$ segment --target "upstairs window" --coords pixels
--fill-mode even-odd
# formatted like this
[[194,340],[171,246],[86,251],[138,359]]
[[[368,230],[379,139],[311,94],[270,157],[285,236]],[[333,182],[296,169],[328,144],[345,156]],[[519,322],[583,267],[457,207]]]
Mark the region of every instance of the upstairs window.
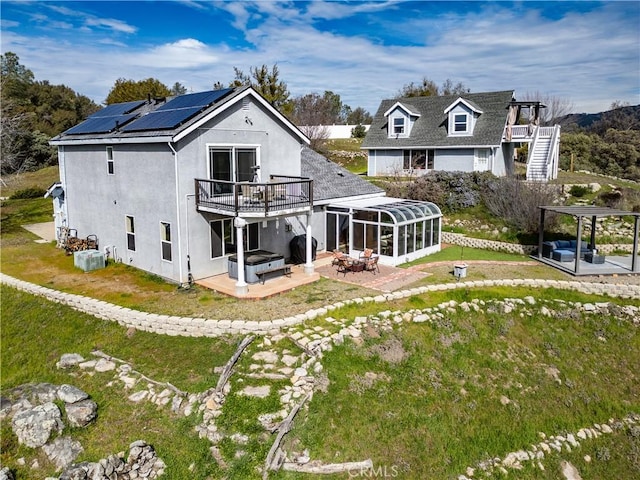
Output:
[[171,228],[170,224],[165,222],[160,222],[161,232],[161,250],[162,260],[169,261],[169,263],[172,259],[171,242]]
[[468,114],[454,114],[454,133],[466,133],[468,130]]
[[115,171],[114,165],[113,148],[114,147],[106,147],[107,167],[107,171],[108,175],[114,175]]
[[406,130],[405,125],[405,118],[401,117],[397,117],[393,118],[393,135],[404,135]]

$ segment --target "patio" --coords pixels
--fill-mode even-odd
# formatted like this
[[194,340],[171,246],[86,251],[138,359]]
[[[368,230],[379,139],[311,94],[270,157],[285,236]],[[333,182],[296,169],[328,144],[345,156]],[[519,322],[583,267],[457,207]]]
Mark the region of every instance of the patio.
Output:
[[342,273],[338,274],[337,267],[331,264],[333,259],[330,253],[323,252],[318,254],[316,261],[314,261],[315,271],[312,275],[304,274],[304,265],[291,265],[291,277],[282,276],[266,280],[265,284],[259,283],[248,285],[248,294],[240,296],[236,292],[236,279],[230,278],[228,274],[217,275],[196,281],[195,283],[220,293],[238,298],[256,300],[270,297],[316,281],[323,277],[383,292],[391,292],[423,278],[430,274],[412,269],[403,269],[385,265],[379,265],[379,272],[374,273],[366,271]]
[[[590,206],[540,206],[540,215],[538,251],[534,257],[541,262],[575,276],[592,275],[635,275],[640,274],[640,262],[638,256],[638,238],[640,222],[640,213],[604,207]],[[624,217],[627,216],[634,217],[634,238],[631,255],[604,255],[598,249],[596,229],[596,219],[606,217]],[[575,217],[577,223],[575,244],[570,251],[562,250],[569,255],[550,255],[548,259],[544,254],[547,242],[544,241],[544,233],[545,215],[547,211]],[[590,219],[590,238],[588,242],[582,242],[583,224],[584,217]],[[588,243],[585,249],[584,243]]]

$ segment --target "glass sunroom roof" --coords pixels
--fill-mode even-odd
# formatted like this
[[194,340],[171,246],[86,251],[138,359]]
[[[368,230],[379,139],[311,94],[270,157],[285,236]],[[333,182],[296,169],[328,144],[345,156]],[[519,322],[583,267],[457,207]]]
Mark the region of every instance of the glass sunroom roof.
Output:
[[368,199],[356,200],[348,202],[332,204],[328,207],[336,207],[341,209],[348,208],[354,210],[374,211],[381,213],[380,219],[381,223],[391,223],[395,224],[404,223],[409,223],[421,220],[440,217],[442,216],[440,209],[433,203],[429,202],[394,198],[390,197],[377,197]]

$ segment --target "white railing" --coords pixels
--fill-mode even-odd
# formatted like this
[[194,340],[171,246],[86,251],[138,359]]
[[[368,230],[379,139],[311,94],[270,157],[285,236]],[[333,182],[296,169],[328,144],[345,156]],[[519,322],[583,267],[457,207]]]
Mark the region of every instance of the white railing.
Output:
[[[529,125],[512,125],[511,128],[511,140],[516,139],[532,139],[536,134],[540,137],[544,138],[548,138],[552,136],[554,132],[555,126],[536,127],[532,127]],[[504,138],[508,140],[508,131],[509,127],[507,125],[504,132]]]

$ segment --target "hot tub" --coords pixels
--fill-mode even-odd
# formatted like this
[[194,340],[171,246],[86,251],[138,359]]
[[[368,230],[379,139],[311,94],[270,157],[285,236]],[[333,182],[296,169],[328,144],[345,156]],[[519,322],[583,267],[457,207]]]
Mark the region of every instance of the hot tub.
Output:
[[[262,250],[245,252],[245,281],[250,284],[259,282],[258,272],[284,266],[285,262],[284,256],[276,253]],[[233,255],[228,258],[228,269],[229,277],[237,280],[238,274],[237,255]]]

